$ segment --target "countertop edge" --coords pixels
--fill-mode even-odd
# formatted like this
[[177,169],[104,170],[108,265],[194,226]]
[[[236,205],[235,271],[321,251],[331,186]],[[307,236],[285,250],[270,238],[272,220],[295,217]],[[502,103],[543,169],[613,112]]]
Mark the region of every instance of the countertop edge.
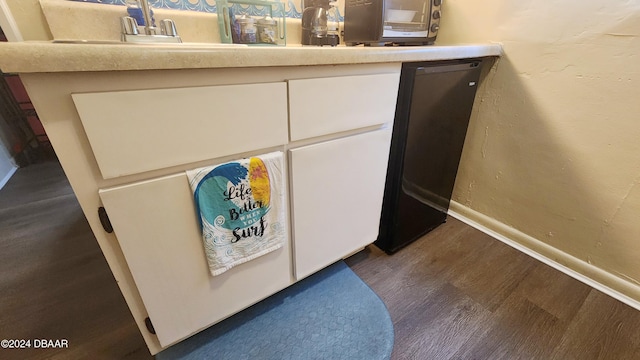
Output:
[[0,44],[0,71],[7,73],[35,73],[70,72],[187,69],[261,67],[325,65],[362,64],[419,61],[432,61],[495,56],[502,56],[502,45],[497,43],[391,47],[306,47],[301,46],[269,47],[220,48],[185,44],[156,46],[152,45],[104,44],[66,44],[47,42],[12,42]]

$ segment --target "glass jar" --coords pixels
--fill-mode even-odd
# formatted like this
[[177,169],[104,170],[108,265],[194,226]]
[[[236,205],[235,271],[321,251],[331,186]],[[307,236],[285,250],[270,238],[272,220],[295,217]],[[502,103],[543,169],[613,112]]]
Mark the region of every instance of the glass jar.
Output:
[[263,18],[258,20],[257,23],[258,39],[260,43],[271,44],[277,44],[277,23],[274,19],[267,15]]
[[257,30],[256,23],[255,19],[250,17],[245,14],[235,20],[239,25],[240,31],[240,35],[239,42],[245,44],[253,44],[257,43]]

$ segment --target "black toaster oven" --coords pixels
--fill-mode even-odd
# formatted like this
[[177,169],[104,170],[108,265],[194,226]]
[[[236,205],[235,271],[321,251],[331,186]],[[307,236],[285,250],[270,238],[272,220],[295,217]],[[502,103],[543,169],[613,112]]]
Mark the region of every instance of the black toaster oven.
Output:
[[346,45],[355,45],[362,44],[374,46],[390,44],[413,45],[428,45],[434,43],[440,26],[442,0],[345,0],[344,29],[344,41]]

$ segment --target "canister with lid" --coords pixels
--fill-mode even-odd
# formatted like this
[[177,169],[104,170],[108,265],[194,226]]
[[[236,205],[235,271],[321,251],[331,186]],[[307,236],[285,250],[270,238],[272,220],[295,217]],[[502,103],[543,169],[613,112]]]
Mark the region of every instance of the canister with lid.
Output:
[[265,17],[258,20],[257,22],[258,40],[260,43],[271,44],[277,44],[277,23],[274,19],[267,15]]
[[240,29],[240,43],[249,44],[253,44],[257,42],[257,33],[256,20],[246,15],[243,15],[236,19],[236,21],[239,25]]

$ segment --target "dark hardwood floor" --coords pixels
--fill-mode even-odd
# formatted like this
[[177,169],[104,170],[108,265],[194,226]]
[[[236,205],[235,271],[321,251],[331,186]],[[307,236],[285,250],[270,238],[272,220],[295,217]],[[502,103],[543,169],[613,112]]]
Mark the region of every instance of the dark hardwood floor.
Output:
[[[60,166],[55,160],[19,169],[0,193],[0,339],[32,339],[32,349],[0,349],[0,359],[152,359],[85,218]],[[33,349],[33,339],[67,339],[69,344],[67,349]]]
[[[347,263],[385,302],[393,319],[396,338],[392,359],[640,359],[640,312],[633,309],[453,219],[448,222],[393,256],[389,256],[372,246],[348,259]],[[53,161],[20,169],[0,193],[0,339],[68,339],[68,349],[0,350],[0,359],[151,359],[147,349],[92,233],[58,163]]]
[[640,312],[450,217],[447,222],[409,246],[389,257],[373,245],[348,259],[347,263],[385,302],[393,319],[396,337],[392,359],[574,359],[578,360],[601,359],[640,359]]

